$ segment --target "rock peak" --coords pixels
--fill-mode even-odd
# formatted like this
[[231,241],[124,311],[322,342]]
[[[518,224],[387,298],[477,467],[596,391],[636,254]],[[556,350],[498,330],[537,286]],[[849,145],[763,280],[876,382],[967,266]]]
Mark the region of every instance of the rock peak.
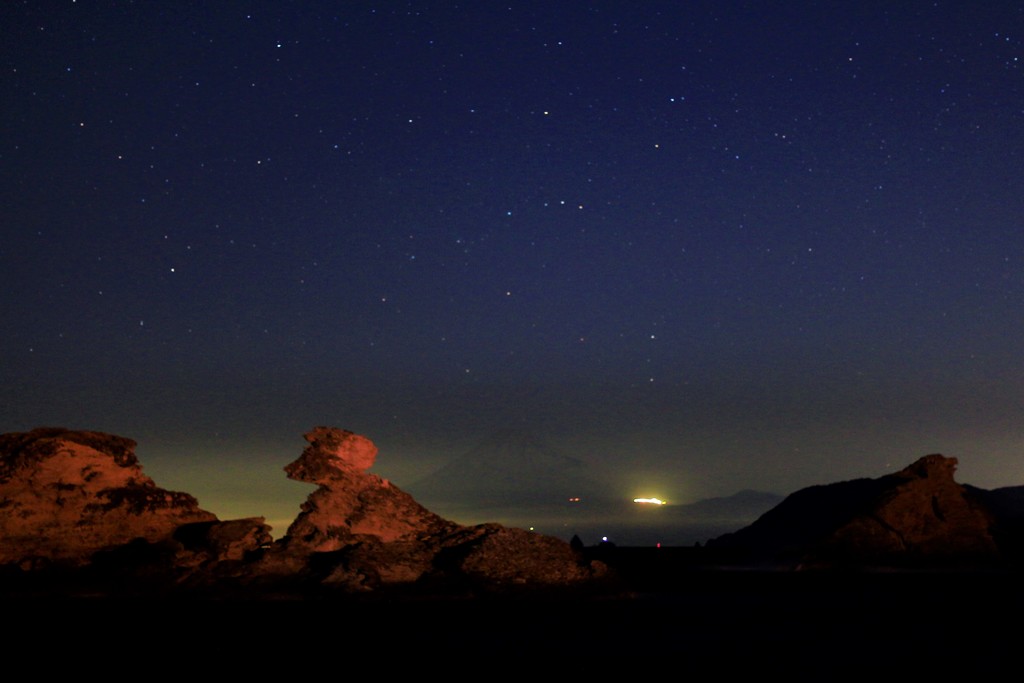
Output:
[[331,427],[317,426],[303,436],[310,444],[296,460],[284,468],[290,479],[316,484],[321,484],[340,475],[348,473],[362,473],[371,468],[377,456],[378,449],[370,439],[350,431]]
[[895,475],[907,479],[946,479],[953,480],[958,461],[955,457],[946,457],[940,454],[932,454],[921,457]]

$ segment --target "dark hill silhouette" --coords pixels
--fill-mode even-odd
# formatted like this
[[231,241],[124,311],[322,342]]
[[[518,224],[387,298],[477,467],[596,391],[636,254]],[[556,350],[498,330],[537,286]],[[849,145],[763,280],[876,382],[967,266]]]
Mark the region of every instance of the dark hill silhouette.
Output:
[[964,485],[974,498],[982,502],[997,517],[993,532],[1001,552],[1008,562],[1019,566],[1024,560],[1024,486],[1003,487],[990,490]]
[[998,516],[1004,522],[1024,522],[1024,486],[1013,486],[987,490],[965,484],[964,488],[970,491],[975,496],[984,501]]
[[864,478],[804,488],[784,498],[781,503],[766,512],[750,525],[709,543],[711,547],[741,548],[746,555],[759,558],[770,556],[778,560],[795,560],[810,546],[857,515],[866,513],[871,501],[893,484],[891,476],[877,479]]
[[708,547],[732,554],[732,560],[747,564],[763,564],[787,566],[915,566],[988,565],[1005,560],[1006,543],[999,544],[1000,510],[988,504],[1000,501],[1007,510],[1019,501],[1016,491],[987,495],[977,488],[961,486],[953,480],[957,459],[930,454],[896,473],[873,479],[860,479],[812,487],[796,491],[749,526],[710,541]]

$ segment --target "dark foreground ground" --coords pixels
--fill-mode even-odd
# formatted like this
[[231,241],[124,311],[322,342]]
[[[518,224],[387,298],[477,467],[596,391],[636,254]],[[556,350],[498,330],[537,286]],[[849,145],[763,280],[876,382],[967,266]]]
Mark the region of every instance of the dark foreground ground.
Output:
[[370,678],[415,675],[434,680],[515,680],[557,677],[646,678],[654,674],[733,680],[738,676],[784,674],[788,680],[847,680],[867,675],[881,681],[904,675],[940,680],[1018,677],[1024,648],[1024,587],[1017,572],[930,571],[872,572],[785,572],[696,567],[646,553],[632,557],[632,586],[622,593],[594,596],[520,594],[500,597],[446,599],[417,597],[230,599],[111,599],[98,596],[61,599],[6,597],[3,602],[4,648],[9,666],[42,647],[45,655],[31,657],[47,673],[109,673],[115,680],[150,675],[248,678],[259,676]]

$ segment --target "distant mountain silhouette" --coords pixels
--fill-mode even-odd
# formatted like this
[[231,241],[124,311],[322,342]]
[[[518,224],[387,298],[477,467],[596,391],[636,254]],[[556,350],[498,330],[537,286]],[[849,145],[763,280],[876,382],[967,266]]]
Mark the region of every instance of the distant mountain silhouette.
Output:
[[982,489],[965,484],[964,488],[975,498],[988,507],[996,517],[997,522],[993,529],[993,535],[998,543],[1003,554],[1010,562],[1019,565],[1024,561],[1024,486],[1003,487],[990,490]]
[[965,483],[964,487],[974,495],[981,499],[999,516],[1002,521],[1020,523],[1024,523],[1024,486],[1003,487],[989,490],[978,488]]
[[607,497],[610,487],[593,477],[593,469],[581,460],[563,454],[551,448],[534,433],[522,430],[508,429],[493,433],[474,447],[432,473],[404,487],[418,499],[428,502],[480,508],[562,503],[574,497],[590,499]]

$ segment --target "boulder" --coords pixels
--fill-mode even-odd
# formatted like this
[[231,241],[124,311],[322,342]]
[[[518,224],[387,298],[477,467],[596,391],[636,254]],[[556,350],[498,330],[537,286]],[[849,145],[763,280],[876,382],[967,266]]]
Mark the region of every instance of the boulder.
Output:
[[420,505],[411,496],[377,475],[367,472],[375,460],[377,448],[368,438],[344,430],[319,427],[304,435],[309,445],[295,461],[285,467],[288,478],[318,486],[301,507],[301,512],[289,528],[283,541],[290,553],[331,552],[364,540],[394,542],[442,533],[454,525]]

